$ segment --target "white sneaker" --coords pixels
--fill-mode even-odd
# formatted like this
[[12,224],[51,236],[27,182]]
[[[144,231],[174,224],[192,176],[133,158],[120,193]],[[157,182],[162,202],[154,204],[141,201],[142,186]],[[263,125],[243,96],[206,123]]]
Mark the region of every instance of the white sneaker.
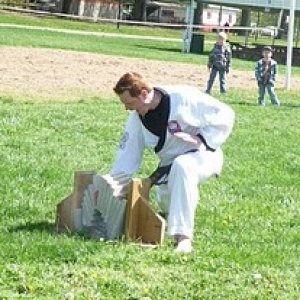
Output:
[[175,252],[180,253],[191,253],[192,251],[192,243],[190,239],[186,238],[187,239],[184,239],[179,242],[178,243],[175,249]]

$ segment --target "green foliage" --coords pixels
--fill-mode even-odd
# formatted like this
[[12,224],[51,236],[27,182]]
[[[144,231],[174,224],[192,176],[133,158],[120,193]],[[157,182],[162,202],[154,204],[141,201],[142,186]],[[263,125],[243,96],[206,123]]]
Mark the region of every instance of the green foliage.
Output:
[[[255,23],[258,25],[256,26],[262,27],[271,25],[273,26],[277,26],[278,16],[279,18],[279,13],[269,12],[256,11],[252,11],[251,14],[251,22]],[[257,23],[259,19],[259,24],[257,24]],[[259,18],[258,16],[259,13]]]
[[[15,101],[13,97],[3,96],[0,100],[0,155],[1,159],[0,204],[0,296],[4,299],[28,298],[39,299],[171,299],[296,299],[299,295],[300,265],[298,256],[300,241],[299,201],[300,197],[299,180],[300,157],[298,136],[300,131],[296,121],[299,114],[298,94],[292,92],[278,91],[284,105],[278,109],[268,106],[264,108],[256,106],[255,96],[247,91],[233,90],[223,99],[236,110],[236,123],[233,133],[224,148],[226,160],[223,173],[218,180],[211,180],[201,187],[201,199],[196,216],[195,251],[189,256],[173,254],[172,243],[167,239],[162,248],[153,250],[122,242],[101,242],[87,239],[78,235],[57,235],[54,229],[55,205],[71,192],[74,171],[95,169],[103,174],[109,170],[127,114],[116,99],[97,99],[72,103],[49,102],[41,103]],[[155,168],[156,162],[151,153],[147,152],[145,162],[139,174],[144,177]]]

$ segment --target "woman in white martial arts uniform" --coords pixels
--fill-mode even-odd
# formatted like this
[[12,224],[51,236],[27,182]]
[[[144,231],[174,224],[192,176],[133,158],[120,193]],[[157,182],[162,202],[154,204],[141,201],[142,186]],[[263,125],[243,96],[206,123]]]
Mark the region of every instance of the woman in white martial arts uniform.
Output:
[[141,163],[144,149],[148,147],[153,148],[159,158],[160,162],[158,170],[154,173],[155,183],[158,187],[158,203],[163,211],[168,214],[168,233],[175,238],[176,252],[192,252],[192,243],[195,211],[199,195],[198,190],[198,184],[205,181],[211,176],[220,174],[223,163],[223,154],[220,147],[225,141],[231,132],[234,121],[234,112],[230,107],[193,87],[187,86],[153,87],[138,73],[126,73],[119,80],[114,88],[114,90],[127,110],[131,110],[111,172],[112,175],[123,172],[131,176],[137,171]]

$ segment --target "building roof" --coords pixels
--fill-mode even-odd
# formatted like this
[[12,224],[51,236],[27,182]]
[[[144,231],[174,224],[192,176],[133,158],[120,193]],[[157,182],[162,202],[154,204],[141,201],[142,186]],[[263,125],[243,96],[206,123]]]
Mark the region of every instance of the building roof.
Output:
[[152,7],[150,6],[155,7],[159,7],[176,8],[180,8],[185,6],[184,4],[180,4],[167,2],[153,1],[147,3],[147,6]]
[[[252,7],[264,9],[268,8],[271,9],[290,9],[290,0],[242,0],[244,1],[238,0],[201,0],[204,2],[210,4],[214,4],[227,6],[242,7]],[[300,1],[296,1],[295,6],[295,10],[300,10]]]

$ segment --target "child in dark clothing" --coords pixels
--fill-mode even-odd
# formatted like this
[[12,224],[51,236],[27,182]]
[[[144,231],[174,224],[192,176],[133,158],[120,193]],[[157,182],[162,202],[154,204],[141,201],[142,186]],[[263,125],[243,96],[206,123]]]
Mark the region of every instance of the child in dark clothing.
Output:
[[257,61],[255,69],[255,75],[258,85],[259,91],[258,104],[261,106],[265,106],[264,96],[266,88],[270,97],[272,105],[280,106],[280,102],[276,95],[274,87],[276,79],[276,76],[278,72],[277,62],[272,58],[272,48],[269,46],[265,46],[262,52],[263,58]]
[[208,68],[210,71],[210,76],[207,85],[206,93],[210,94],[214,81],[216,77],[217,73],[219,73],[220,87],[220,93],[226,93],[226,76],[229,72],[230,65],[231,61],[231,52],[230,48],[226,43],[227,35],[223,32],[219,32],[217,41],[209,55]]

